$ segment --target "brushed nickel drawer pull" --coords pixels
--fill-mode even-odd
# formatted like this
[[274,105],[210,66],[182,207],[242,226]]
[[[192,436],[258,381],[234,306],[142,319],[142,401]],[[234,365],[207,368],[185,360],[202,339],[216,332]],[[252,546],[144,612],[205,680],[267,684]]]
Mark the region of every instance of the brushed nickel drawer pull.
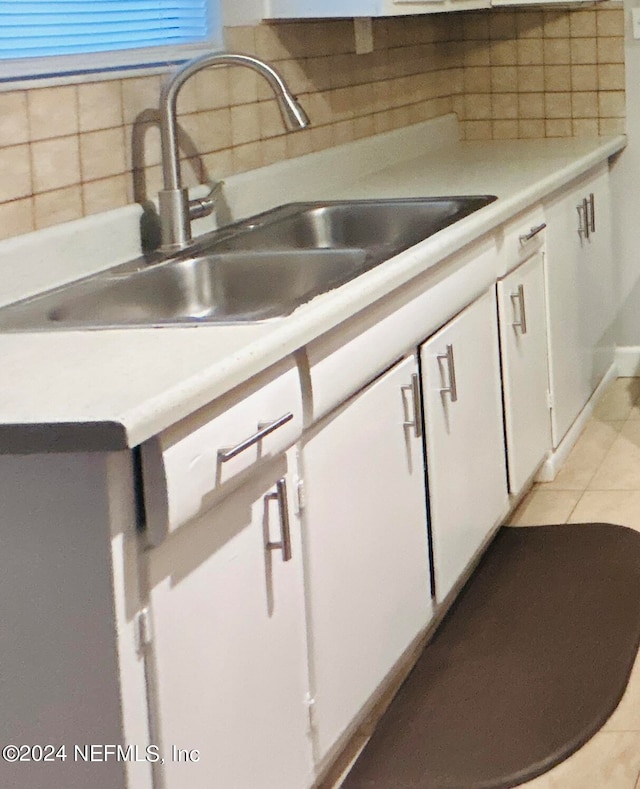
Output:
[[269,423],[259,423],[257,432],[234,446],[219,449],[217,453],[218,461],[222,463],[229,461],[245,450],[259,442],[265,437],[293,419],[293,414],[289,412],[279,418]]
[[584,198],[581,203],[576,206],[579,217],[579,222],[578,231],[579,235],[589,241],[590,228],[589,221],[589,203],[586,197]]
[[281,540],[277,542],[268,541],[266,547],[269,550],[281,550],[282,554],[282,560],[285,562],[290,561],[292,557],[292,551],[288,508],[287,491],[285,478],[281,478],[276,484],[276,491],[265,495],[265,500],[269,501],[274,500],[278,502],[281,532]]
[[455,363],[452,345],[448,344],[446,347],[446,353],[437,355],[438,360],[446,361],[448,369],[449,379],[449,386],[440,389],[441,394],[449,393],[450,395],[451,402],[456,402],[458,398],[455,368]]
[[415,437],[418,438],[422,435],[422,406],[420,392],[419,378],[417,374],[412,374],[411,379],[411,384],[401,386],[402,391],[407,391],[411,392],[414,415],[413,421],[406,421],[402,424],[406,427],[413,427]]
[[520,284],[518,288],[517,292],[511,294],[511,299],[514,305],[514,312],[516,311],[515,302],[517,301],[519,305],[519,320],[514,321],[511,325],[515,328],[520,328],[523,335],[527,333],[527,324],[525,300],[524,285]]
[[589,204],[590,223],[589,221],[590,227],[590,232],[594,233],[596,232],[595,219],[595,197],[593,191],[589,197]]
[[543,223],[531,228],[530,232],[519,236],[519,241],[522,246],[532,239],[546,228],[547,226],[546,222]]

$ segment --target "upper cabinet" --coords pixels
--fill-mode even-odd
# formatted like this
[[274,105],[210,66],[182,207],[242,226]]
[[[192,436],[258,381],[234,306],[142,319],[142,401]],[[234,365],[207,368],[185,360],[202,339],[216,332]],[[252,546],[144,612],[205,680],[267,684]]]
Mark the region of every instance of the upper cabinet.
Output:
[[405,15],[471,9],[489,8],[491,4],[490,0],[264,0],[265,11],[264,18],[302,18],[335,17],[367,17]]
[[299,19],[376,17],[433,13],[449,11],[490,8],[491,0],[241,0],[237,2],[225,0],[225,24],[234,25],[255,23],[264,19]]
[[561,8],[567,5],[587,5],[591,6],[600,1],[601,0],[491,0],[491,6],[495,7],[516,6],[560,6]]
[[592,4],[599,0],[225,0],[225,24],[234,25],[255,23],[261,20],[279,19],[348,18],[409,15],[466,10],[488,9],[496,6],[580,5],[586,2]]

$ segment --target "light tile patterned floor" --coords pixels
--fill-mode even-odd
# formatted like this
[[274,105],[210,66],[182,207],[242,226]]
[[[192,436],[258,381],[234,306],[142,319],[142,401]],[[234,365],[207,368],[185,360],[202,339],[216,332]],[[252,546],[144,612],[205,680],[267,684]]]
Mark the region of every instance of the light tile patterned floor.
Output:
[[[620,378],[609,387],[554,482],[536,484],[509,521],[513,525],[523,526],[541,524],[593,522],[611,522],[640,530],[640,378]],[[639,656],[622,702],[601,730],[581,749],[549,772],[521,786],[527,789],[640,789],[640,660]]]
[[[519,526],[588,522],[611,522],[640,530],[640,378],[620,378],[608,388],[554,482],[536,484],[507,522]],[[600,731],[581,749],[550,771],[530,782],[520,785],[525,789],[640,789],[640,655],[624,696],[618,708]],[[338,789],[346,772],[347,758],[324,785],[322,789]],[[368,732],[361,731],[359,739],[354,738],[351,760],[366,742]]]

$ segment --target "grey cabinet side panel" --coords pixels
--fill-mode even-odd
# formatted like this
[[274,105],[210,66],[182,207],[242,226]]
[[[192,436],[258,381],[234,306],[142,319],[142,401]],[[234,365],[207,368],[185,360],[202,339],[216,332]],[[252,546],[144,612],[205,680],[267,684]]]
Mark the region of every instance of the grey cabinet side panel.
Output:
[[0,457],[0,705],[0,745],[66,745],[68,759],[45,764],[0,762],[0,786],[8,788],[50,789],[57,786],[67,789],[120,789],[125,786],[123,764],[116,761],[85,763],[74,758],[74,745],[120,743],[121,718],[111,573],[109,516],[105,484],[105,455],[58,454]]

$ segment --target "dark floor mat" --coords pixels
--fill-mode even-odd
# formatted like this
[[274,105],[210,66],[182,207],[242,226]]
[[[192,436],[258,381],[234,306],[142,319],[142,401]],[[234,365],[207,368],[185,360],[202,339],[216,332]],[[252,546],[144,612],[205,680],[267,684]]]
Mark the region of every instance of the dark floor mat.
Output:
[[343,784],[344,789],[491,789],[515,786],[545,772],[581,746],[602,726],[622,698],[640,641],[640,532],[603,523],[501,529],[479,565],[396,696]]

